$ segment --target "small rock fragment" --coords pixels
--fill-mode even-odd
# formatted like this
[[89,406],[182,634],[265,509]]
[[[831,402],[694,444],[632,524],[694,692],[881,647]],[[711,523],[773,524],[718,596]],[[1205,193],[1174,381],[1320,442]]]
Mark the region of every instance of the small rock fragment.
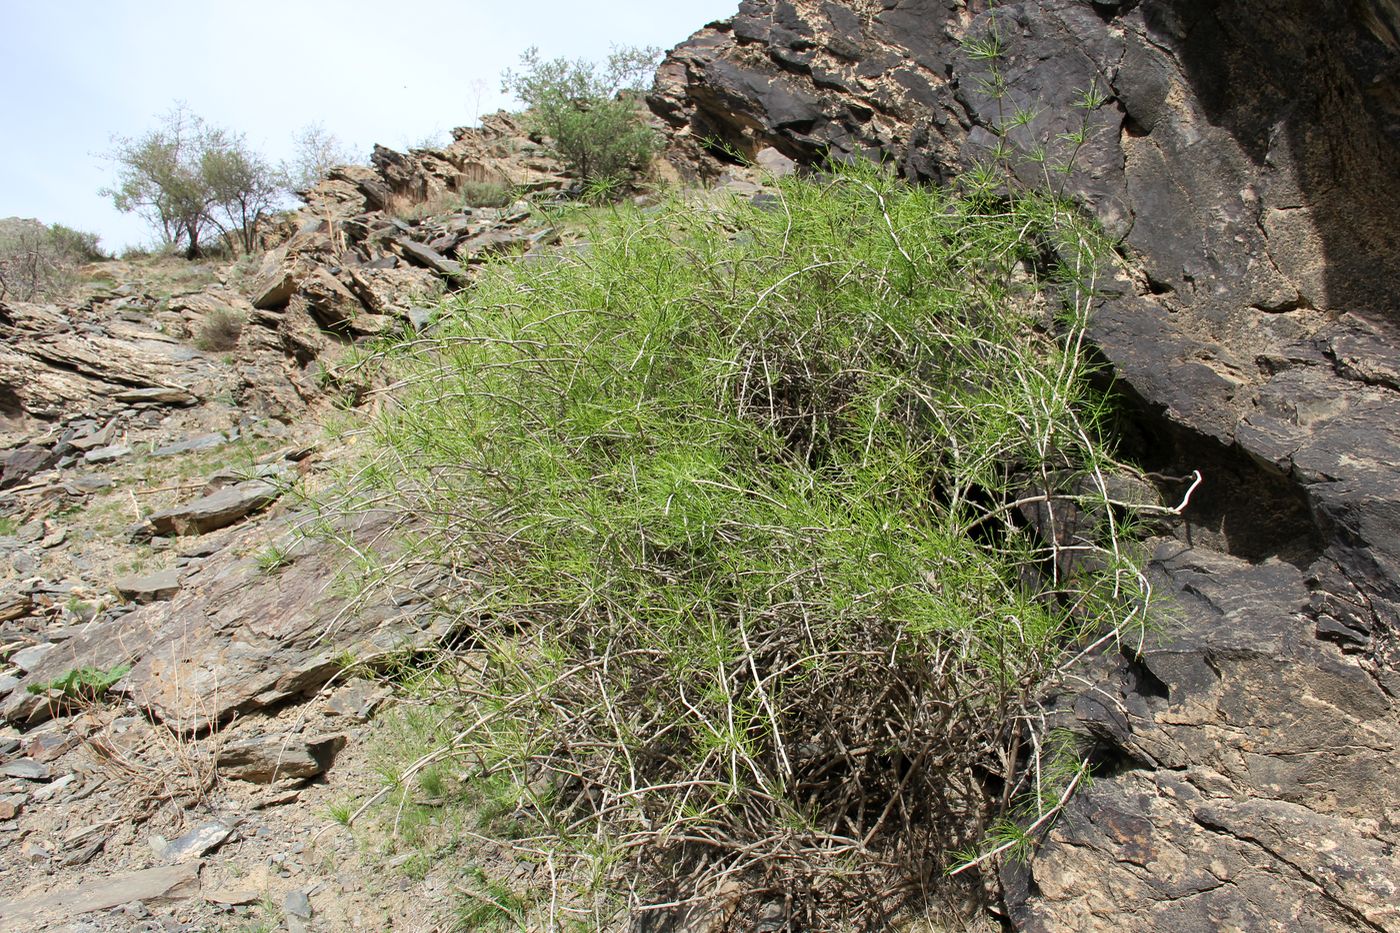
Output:
[[327,711],[333,715],[354,717],[363,721],[369,719],[386,697],[385,692],[370,682],[363,680],[357,680],[332,694],[327,703]]
[[10,820],[15,818],[21,811],[28,799],[27,795],[20,793],[0,797],[0,820]]
[[283,908],[285,913],[292,917],[308,921],[312,916],[312,907],[308,896],[303,890],[293,890],[284,897]]
[[28,593],[10,592],[0,592],[0,622],[10,621],[28,615],[33,605],[31,597]]
[[279,779],[311,777],[327,769],[346,740],[343,735],[308,738],[299,735],[283,736],[274,735],[233,742],[221,749],[217,762],[219,768],[226,776],[255,783],[271,783]]
[[171,387],[152,387],[150,388],[126,390],[116,393],[113,397],[116,401],[128,404],[148,403],[153,404],[181,406],[192,406],[200,400],[187,390]]
[[58,462],[59,456],[55,451],[48,447],[37,445],[28,445],[11,452],[0,462],[3,466],[0,470],[0,488],[7,488],[24,482],[35,474],[48,469]]
[[95,473],[84,476],[78,477],[71,484],[81,492],[87,493],[94,492],[109,488],[114,485],[114,479],[106,474]]
[[39,762],[51,762],[78,745],[82,737],[69,728],[62,731],[51,731],[27,737],[21,744],[25,755]]
[[27,861],[34,863],[39,863],[47,861],[52,858],[52,852],[40,842],[33,840],[27,840],[20,849],[20,856]]
[[73,439],[68,442],[75,448],[84,452],[111,445],[116,435],[116,420],[113,419],[103,428]]
[[106,838],[100,836],[69,851],[59,859],[59,864],[65,867],[73,867],[86,864],[98,855],[105,846]]
[[757,153],[754,160],[756,165],[775,178],[781,178],[794,173],[796,169],[796,163],[791,159],[772,147],[765,147]]
[[70,773],[57,780],[38,789],[33,795],[33,799],[37,802],[43,802],[53,798],[77,780],[77,775]]
[[255,889],[222,889],[204,893],[203,897],[208,902],[222,905],[235,906],[257,903],[261,898],[261,894]]
[[219,847],[229,838],[233,831],[232,827],[217,819],[201,825],[163,846],[159,856],[169,864],[174,864],[198,858]]
[[34,552],[22,550],[14,552],[11,556],[11,566],[17,574],[26,578],[36,573],[40,564],[39,558]]

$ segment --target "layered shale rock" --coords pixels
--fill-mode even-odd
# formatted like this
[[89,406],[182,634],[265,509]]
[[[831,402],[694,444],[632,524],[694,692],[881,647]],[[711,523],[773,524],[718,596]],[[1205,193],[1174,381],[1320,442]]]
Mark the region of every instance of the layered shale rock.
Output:
[[[772,148],[809,166],[826,157],[887,159],[912,180],[943,182],[987,157],[1010,110],[1034,115],[1008,134],[1021,183],[1044,183],[1044,166],[1026,156],[1043,143],[1049,164],[1070,165],[1063,187],[1116,237],[1125,261],[1098,310],[1092,333],[1126,403],[1125,447],[1177,497],[1193,469],[1205,476],[1175,536],[1158,542],[1151,573],[1173,607],[1142,653],[1105,658],[1107,685],[1066,701],[1078,731],[1092,741],[1102,777],[1073,801],[1028,869],[1007,869],[1002,879],[1010,919],[1024,929],[1399,929],[1400,776],[1394,764],[1400,733],[1400,385],[1400,67],[1397,8],[1383,0],[1265,0],[987,3],[952,0],[745,0],[734,19],[706,27],[666,57],[649,102],[673,132],[672,155],[695,176],[717,175],[727,158]],[[998,36],[1006,95],[989,95],[985,39]],[[1063,139],[1084,121],[1090,135],[1078,150]],[[1084,111],[1086,90],[1104,98]]]

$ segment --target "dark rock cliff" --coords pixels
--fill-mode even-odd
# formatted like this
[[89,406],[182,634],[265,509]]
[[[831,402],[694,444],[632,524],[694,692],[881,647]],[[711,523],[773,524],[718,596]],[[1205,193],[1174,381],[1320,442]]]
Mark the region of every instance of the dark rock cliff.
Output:
[[[1097,741],[1101,778],[1076,798],[1027,869],[1008,869],[1001,878],[1008,916],[1021,929],[1400,929],[1400,510],[1400,8],[1391,0],[1055,0],[997,5],[946,0],[745,0],[734,19],[704,28],[663,62],[650,105],[671,128],[675,158],[702,175],[734,151],[751,156],[767,145],[807,164],[828,155],[887,159],[913,180],[943,181],[985,156],[1008,106],[1032,109],[1036,118],[1010,135],[1023,152],[1043,141],[1053,162],[1070,160],[1063,138],[1084,116],[1074,103],[1090,87],[1107,95],[1088,115],[1089,140],[1074,155],[1066,186],[1119,240],[1130,271],[1109,286],[1092,333],[1126,403],[1126,451],[1159,476],[1205,475],[1181,530],[1158,542],[1152,575],[1172,606],[1164,629],[1137,658],[1118,657],[1113,678],[1074,701],[1079,730]],[[1007,92],[999,102],[984,89],[989,66],[965,42],[998,31]],[[1033,184],[1044,169],[1023,159],[1016,171]]]

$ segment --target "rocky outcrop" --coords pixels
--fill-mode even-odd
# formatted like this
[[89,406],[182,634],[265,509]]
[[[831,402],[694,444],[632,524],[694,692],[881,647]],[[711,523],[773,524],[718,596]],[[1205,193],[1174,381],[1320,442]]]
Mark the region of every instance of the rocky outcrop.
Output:
[[[303,195],[305,207],[284,219],[267,239],[268,250],[248,287],[254,311],[242,341],[255,351],[241,364],[242,404],[276,418],[293,419],[321,392],[321,357],[339,343],[379,336],[410,325],[414,308],[431,301],[445,287],[459,287],[470,278],[472,264],[484,260],[503,237],[524,251],[548,234],[518,232],[532,217],[525,200],[507,209],[469,205],[472,191],[488,185],[524,198],[566,186],[560,167],[503,112],[486,118],[480,128],[459,128],[448,147],[400,153],[376,146],[370,166],[342,166]],[[266,360],[280,350],[290,379],[280,378]]]
[[[1024,155],[1043,142],[1050,163],[1068,166],[1063,188],[1102,221],[1127,261],[1098,310],[1092,333],[1127,407],[1125,450],[1161,477],[1201,471],[1205,479],[1174,539],[1161,541],[1151,572],[1175,605],[1165,629],[1139,657],[1107,657],[1109,686],[1071,701],[1077,731],[1093,740],[1102,777],[1073,801],[1027,870],[1009,869],[1002,878],[1010,918],[1023,929],[1400,929],[1397,901],[1400,787],[1393,760],[1400,733],[1400,335],[1400,199],[1400,56],[1395,5],[1379,0],[1045,2],[990,4],[955,0],[745,0],[732,20],[705,28],[666,57],[650,105],[673,130],[673,155],[696,176],[718,173],[727,157],[771,147],[807,165],[827,156],[885,158],[911,179],[942,182],[987,156],[1009,107],[1034,116],[1008,134],[1020,180],[1035,184],[1044,169]],[[995,36],[1007,91],[1000,101],[988,94],[987,38]],[[1083,125],[1088,139],[1078,150],[1062,137]]]
[[[76,307],[10,303],[0,321],[0,433],[15,432],[77,412],[106,418],[124,409],[148,406],[189,405],[212,390],[213,369],[193,364],[197,354],[159,325],[152,313],[156,302],[138,304],[125,296],[93,299]],[[237,296],[228,296],[229,303],[237,303]]]

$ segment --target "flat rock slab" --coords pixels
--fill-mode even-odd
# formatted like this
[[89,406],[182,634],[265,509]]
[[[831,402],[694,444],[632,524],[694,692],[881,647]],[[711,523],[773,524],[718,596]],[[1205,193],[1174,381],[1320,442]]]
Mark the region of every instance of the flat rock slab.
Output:
[[84,454],[83,458],[86,463],[93,464],[109,463],[131,455],[133,451],[131,447],[124,445],[113,445],[93,449]]
[[[108,671],[126,663],[132,666],[122,681],[122,690],[160,719],[183,732],[201,729],[241,713],[272,706],[322,686],[342,669],[342,658],[431,645],[445,633],[451,623],[423,609],[443,585],[434,577],[405,582],[403,588],[374,594],[352,612],[334,584],[348,557],[338,544],[322,539],[297,540],[291,549],[292,562],[274,574],[264,573],[255,558],[259,546],[286,528],[248,528],[184,578],[182,589],[169,600],[141,606],[124,615],[84,625],[58,650],[45,656],[0,705],[0,719],[32,725],[52,717],[55,705],[46,694],[32,694],[27,687],[45,685],[80,667]],[[355,521],[354,532],[360,546],[383,553],[392,549],[387,529],[393,516],[383,513]]]
[[[1393,739],[1397,713],[1394,702],[1356,655],[1314,637],[1306,572],[1277,559],[1254,563],[1205,549],[1162,543],[1150,571],[1157,593],[1167,594],[1172,619],[1150,639],[1140,658],[1141,677],[1158,685],[1152,694],[1099,692],[1079,697],[1074,710],[1081,729],[1123,753],[1122,766],[1075,795],[1044,839],[1031,862],[1005,868],[1012,924],[1026,930],[1196,930],[1240,928],[1240,918],[1270,918],[1247,929],[1400,930],[1400,855],[1374,815],[1396,812],[1400,770]],[[1291,926],[1273,922],[1284,915],[1295,919]]]
[[136,577],[128,577],[117,580],[114,585],[119,595],[126,599],[143,604],[171,598],[181,589],[180,569],[172,568],[153,574]]
[[136,901],[147,902],[176,900],[198,895],[200,887],[200,862],[189,862],[184,864],[154,868],[90,881],[72,888],[53,891],[0,903],[0,933],[23,933],[43,929],[89,912],[108,909]]
[[22,671],[30,671],[39,664],[43,658],[57,647],[54,643],[44,642],[27,647],[13,653],[8,659],[8,663],[18,668]]
[[394,241],[408,260],[449,278],[461,275],[461,264],[444,256],[430,247],[405,237],[396,237]]
[[249,481],[225,488],[189,502],[151,514],[147,521],[155,535],[178,535],[201,534],[228,526],[270,505],[280,494],[279,487],[260,481]]
[[35,781],[48,781],[51,776],[51,770],[48,765],[26,758],[9,762],[0,767],[0,775],[7,777]]
[[114,400],[128,404],[152,404],[185,407],[197,404],[199,400],[192,392],[172,387],[152,387],[150,388],[134,389],[118,392],[113,395]]
[[[17,327],[0,342],[0,383],[18,388],[24,411],[41,420],[56,420],[74,412],[109,413],[114,405],[192,405],[198,402],[197,394],[215,391],[212,366],[190,364],[191,349],[171,342],[168,336],[149,334],[143,339],[130,332],[109,331],[101,326],[79,326],[61,307],[12,303],[7,304]],[[6,485],[18,480],[7,467]],[[192,390],[174,384],[190,385],[194,379],[200,388]]]
[[163,457],[214,449],[228,442],[228,438],[223,433],[215,433],[198,435],[155,448],[150,454],[154,457]]

